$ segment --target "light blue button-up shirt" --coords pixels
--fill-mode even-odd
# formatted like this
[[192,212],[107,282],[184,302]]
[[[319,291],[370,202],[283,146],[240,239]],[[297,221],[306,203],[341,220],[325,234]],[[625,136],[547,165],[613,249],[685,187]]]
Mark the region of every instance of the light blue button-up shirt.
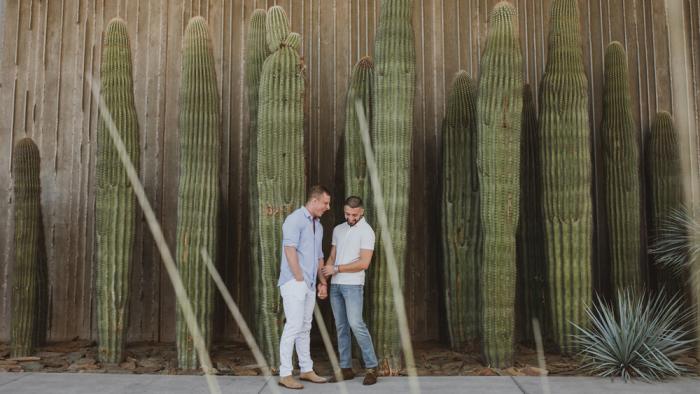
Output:
[[277,286],[281,286],[290,280],[294,280],[294,276],[289,266],[284,250],[284,246],[295,246],[299,263],[303,272],[305,282],[310,289],[314,289],[319,264],[319,260],[324,258],[322,250],[323,228],[318,218],[314,218],[306,208],[303,206],[293,212],[285,219],[282,229],[283,234],[280,276]]

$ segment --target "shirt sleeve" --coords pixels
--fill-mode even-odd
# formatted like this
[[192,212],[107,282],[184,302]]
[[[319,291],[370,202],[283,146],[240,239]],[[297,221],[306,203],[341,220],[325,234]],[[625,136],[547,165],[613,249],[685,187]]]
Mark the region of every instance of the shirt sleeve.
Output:
[[297,247],[299,244],[300,232],[299,227],[295,219],[295,215],[289,215],[285,220],[282,227],[283,239],[283,246],[292,246]]
[[375,234],[373,230],[372,229],[368,229],[368,231],[364,232],[362,237],[361,238],[361,243],[360,247],[361,249],[370,250],[374,250],[375,240]]
[[333,246],[337,246],[338,239],[337,228],[338,227],[334,228],[332,235],[332,241],[331,245]]

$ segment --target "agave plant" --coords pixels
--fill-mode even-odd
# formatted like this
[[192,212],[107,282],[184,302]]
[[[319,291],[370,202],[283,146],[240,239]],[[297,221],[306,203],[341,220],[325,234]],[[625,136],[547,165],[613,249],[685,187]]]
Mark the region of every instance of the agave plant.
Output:
[[700,224],[689,208],[683,206],[670,211],[665,218],[661,219],[650,252],[655,258],[656,263],[678,274],[684,273],[700,255]]
[[675,357],[692,349],[695,340],[690,339],[686,328],[691,320],[692,314],[686,310],[681,296],[677,294],[669,298],[662,291],[653,296],[626,290],[618,291],[615,307],[608,305],[599,297],[592,307],[588,307],[586,311],[591,323],[591,328],[584,328],[573,323],[578,332],[574,338],[581,349],[580,354],[583,358],[582,368],[601,377],[622,377],[626,382],[633,378],[639,378],[649,382],[680,375],[685,369],[672,361]]

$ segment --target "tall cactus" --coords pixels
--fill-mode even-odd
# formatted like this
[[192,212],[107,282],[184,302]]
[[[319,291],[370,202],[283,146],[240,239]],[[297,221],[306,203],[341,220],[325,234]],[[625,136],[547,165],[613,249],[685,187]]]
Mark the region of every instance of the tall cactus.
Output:
[[[245,73],[249,115],[248,151],[249,159],[248,163],[249,219],[250,254],[251,260],[249,265],[253,283],[260,283],[259,257],[258,204],[257,171],[257,143],[258,133],[257,122],[259,87],[263,64],[269,53],[266,40],[266,10],[258,9],[253,12],[248,25],[246,44]],[[253,308],[253,319],[257,343],[263,343],[260,316]],[[256,286],[251,286],[251,304],[255,306],[259,305],[259,294],[262,289]]]
[[[372,144],[376,155],[379,178],[382,188],[388,222],[388,227],[393,243],[400,282],[403,286],[407,233],[413,124],[413,106],[415,87],[415,58],[414,35],[412,24],[413,0],[382,0],[379,22],[374,44],[375,68],[373,79]],[[380,231],[375,263],[370,267],[370,283],[372,294],[371,326],[380,363],[391,371],[398,371],[402,363],[399,329],[385,253],[383,249],[384,239]]]
[[570,322],[585,327],[587,320],[585,309],[592,301],[592,245],[593,225],[591,187],[590,131],[589,127],[587,79],[584,70],[581,47],[578,4],[576,0],[556,0],[551,4],[547,63],[540,90],[539,132],[545,243],[549,310],[553,339],[563,353],[572,355],[576,350],[572,336],[574,329]]
[[[122,361],[128,327],[129,309],[129,286],[135,236],[136,202],[133,190],[108,130],[105,118],[100,114],[97,132],[96,183],[96,206],[95,211],[96,233],[96,283],[98,354],[102,363],[118,363]],[[118,132],[136,169],[138,169],[140,160],[138,121],[134,101],[131,54],[126,24],[123,20],[116,18],[109,22],[104,34],[101,68],[101,94]]]
[[40,283],[41,233],[40,180],[40,159],[39,150],[31,138],[22,138],[14,148],[12,170],[14,185],[14,223],[15,260],[12,289],[11,352],[12,357],[22,357],[31,355],[40,338],[36,330],[41,327]]
[[628,79],[627,62],[625,50],[619,42],[612,42],[605,50],[605,60],[602,134],[604,157],[605,181],[605,197],[610,246],[610,259],[612,270],[612,282],[614,294],[629,287],[638,289],[642,287],[642,274],[640,262],[640,201],[639,178],[639,150],[635,125],[632,117]]
[[344,162],[345,194],[358,196],[368,202],[369,185],[368,175],[363,142],[362,141],[356,109],[356,101],[360,100],[368,121],[371,122],[371,90],[374,65],[371,58],[365,56],[353,67],[346,102],[346,111],[344,141],[345,149]]
[[479,222],[479,187],[476,163],[477,136],[476,107],[476,89],[470,76],[463,70],[456,75],[447,99],[446,114],[443,124],[442,137],[442,213],[441,211],[443,264],[448,329],[451,347],[456,350],[460,350],[471,341],[477,338],[479,327],[479,263],[481,256]]
[[[652,125],[651,132],[648,140],[647,157],[648,178],[650,183],[652,220],[650,231],[651,238],[654,239],[658,233],[659,227],[667,218],[670,213],[681,208],[683,204],[683,182],[677,132],[674,126],[671,115],[665,111],[657,113]],[[656,266],[658,286],[672,292],[681,290],[683,281],[675,277],[671,270]]]
[[[303,127],[305,82],[301,60],[296,50],[284,43],[289,37],[289,23],[285,12],[280,6],[273,6],[268,11],[266,23],[268,48],[275,50],[264,62],[260,83],[258,119],[258,137],[257,184],[259,196],[258,207],[260,253],[260,281],[255,284],[260,290],[257,308],[260,315],[261,348],[271,366],[279,366],[279,344],[282,322],[282,308],[277,284],[282,244],[282,226],[285,216],[303,204],[305,188],[304,132]],[[300,42],[294,38],[291,42]]]
[[[178,269],[182,277],[186,292],[191,301],[196,319],[207,346],[211,345],[214,300],[213,285],[200,251],[203,247],[212,259],[216,262],[217,240],[217,225],[220,194],[219,187],[220,155],[220,111],[214,60],[206,21],[200,16],[191,19],[186,27],[183,44],[182,73],[180,91],[179,135],[180,149],[180,173],[178,193],[177,254]],[[176,333],[179,367],[185,369],[196,369],[199,363],[192,338],[188,330],[181,310],[178,306],[176,326]]]
[[518,18],[516,9],[509,3],[504,1],[497,4],[489,15],[486,43],[480,66],[479,94],[477,100],[478,147],[477,156],[479,172],[480,216],[483,239],[483,254],[481,276],[481,288],[482,310],[481,316],[482,336],[482,350],[485,362],[498,368],[512,364],[514,343],[516,272],[516,237],[520,207],[520,163],[521,115],[523,99],[522,58],[518,35]]
[[542,327],[545,323],[546,269],[544,253],[543,217],[541,199],[541,169],[539,153],[539,138],[537,117],[530,86],[525,84],[523,94],[522,128],[521,145],[521,168],[520,172],[521,190],[520,210],[521,214],[518,232],[518,297],[518,324],[521,341],[534,342],[533,319],[537,319]]

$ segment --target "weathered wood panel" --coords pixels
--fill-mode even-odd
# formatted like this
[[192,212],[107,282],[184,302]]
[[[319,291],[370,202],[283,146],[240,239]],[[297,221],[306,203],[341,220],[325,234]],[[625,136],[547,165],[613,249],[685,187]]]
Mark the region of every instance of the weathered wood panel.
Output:
[[[243,79],[244,39],[247,19],[254,9],[279,4],[287,9],[294,30],[303,34],[302,54],[307,68],[308,85],[306,131],[309,184],[322,183],[330,187],[337,203],[343,198],[342,167],[339,149],[342,133],[346,89],[351,67],[360,58],[372,52],[380,0],[0,0],[0,65],[0,109],[0,201],[6,202],[0,212],[0,253],[0,340],[8,339],[12,244],[12,202],[10,184],[11,145],[26,134],[35,138],[42,152],[42,200],[49,255],[51,314],[49,339],[95,338],[93,297],[94,223],[94,168],[96,105],[90,94],[90,79],[99,77],[102,29],[111,18],[118,15],[128,22],[133,52],[136,104],[141,127],[142,159],[141,178],[171,247],[175,238],[178,167],[177,124],[181,37],[189,17],[202,14],[210,23],[222,109],[222,243],[218,266],[246,315],[256,312],[248,303],[247,198],[247,114]],[[498,0],[427,0],[414,2],[414,25],[417,49],[417,68],[411,214],[406,276],[406,298],[413,336],[417,339],[440,339],[442,298],[439,270],[438,209],[440,127],[445,95],[454,74],[461,68],[477,77],[489,10]],[[619,39],[628,49],[636,121],[642,138],[656,109],[672,109],[666,8],[663,0],[579,0],[586,70],[589,76],[590,107],[595,174],[601,178],[598,130],[602,112],[602,57],[606,43]],[[150,235],[142,220],[139,225],[132,283],[131,340],[173,341],[174,335],[174,296]],[[514,0],[520,12],[521,40],[525,58],[525,78],[536,94],[545,63],[549,0]],[[700,60],[697,1],[685,0],[695,80],[694,98],[699,101]],[[596,208],[597,286],[606,287],[606,239],[599,188],[594,186]],[[219,338],[237,336],[237,329],[219,305],[216,325]],[[342,216],[338,204],[323,220],[327,235]]]

